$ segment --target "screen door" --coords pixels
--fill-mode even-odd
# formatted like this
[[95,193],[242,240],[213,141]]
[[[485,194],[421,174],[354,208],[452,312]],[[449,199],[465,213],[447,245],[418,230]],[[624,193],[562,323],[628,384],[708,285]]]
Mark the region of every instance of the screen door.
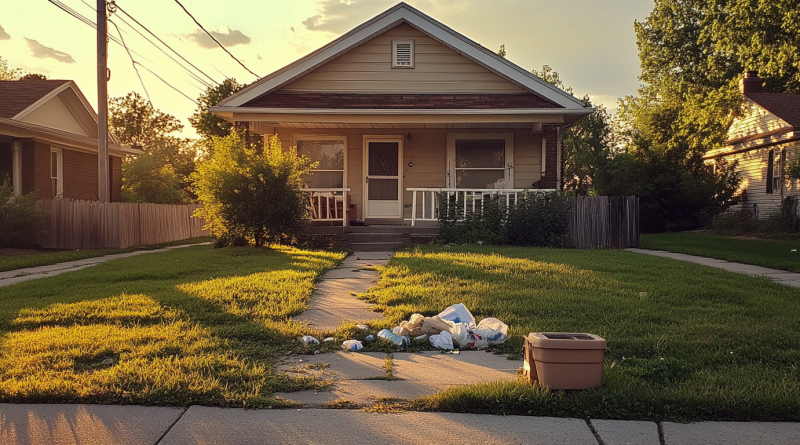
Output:
[[402,147],[400,140],[375,140],[365,139],[365,167],[366,172],[365,183],[365,194],[366,198],[365,213],[365,218],[401,218],[401,198],[402,194],[401,189],[400,164]]

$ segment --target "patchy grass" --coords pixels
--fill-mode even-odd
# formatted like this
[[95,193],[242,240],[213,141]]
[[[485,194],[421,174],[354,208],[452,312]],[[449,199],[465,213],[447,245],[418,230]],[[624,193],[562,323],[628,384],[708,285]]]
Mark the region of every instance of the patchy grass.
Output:
[[789,271],[800,272],[800,238],[791,240],[777,240],[734,238],[717,235],[705,232],[679,233],[669,233],[641,235],[641,247],[647,249],[661,250],[720,259],[728,261],[755,265]]
[[132,403],[150,405],[185,405],[194,404],[249,407],[296,406],[270,396],[273,392],[326,388],[331,382],[310,376],[291,377],[275,370],[272,358],[275,353],[303,352],[303,344],[296,339],[303,334],[303,326],[288,318],[304,310],[316,279],[343,259],[343,254],[278,247],[271,249],[238,248],[214,249],[209,246],[199,246],[111,261],[88,269],[0,288],[0,402]]
[[519,353],[524,335],[537,331],[565,331],[592,332],[608,340],[602,388],[583,391],[553,391],[519,382],[491,383],[452,388],[435,396],[412,401],[411,407],[418,410],[652,420],[800,420],[800,291],[773,282],[688,263],[620,251],[584,251],[504,247],[425,247],[398,253],[381,271],[382,281],[365,298],[381,307],[391,323],[396,323],[416,312],[431,316],[453,303],[463,302],[477,318],[496,317],[509,324],[511,337],[502,350]]
[[102,256],[121,253],[125,253],[140,250],[149,250],[156,249],[172,245],[191,244],[196,244],[209,241],[210,237],[202,237],[168,243],[145,246],[141,246],[122,249],[101,249],[79,250],[53,251],[41,251],[41,253],[12,256],[0,256],[0,272],[25,268],[49,265],[58,263]]

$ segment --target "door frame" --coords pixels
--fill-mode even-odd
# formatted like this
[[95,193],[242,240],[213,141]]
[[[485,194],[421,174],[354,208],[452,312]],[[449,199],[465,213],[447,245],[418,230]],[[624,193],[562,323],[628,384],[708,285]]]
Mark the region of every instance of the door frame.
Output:
[[[403,176],[404,144],[405,136],[401,135],[363,135],[362,140],[362,161],[363,209],[363,219],[403,219],[403,200],[404,196],[403,183]],[[368,214],[369,210],[368,201],[368,188],[367,177],[369,176],[368,155],[369,142],[398,142],[398,211],[397,215],[389,216],[372,216]]]

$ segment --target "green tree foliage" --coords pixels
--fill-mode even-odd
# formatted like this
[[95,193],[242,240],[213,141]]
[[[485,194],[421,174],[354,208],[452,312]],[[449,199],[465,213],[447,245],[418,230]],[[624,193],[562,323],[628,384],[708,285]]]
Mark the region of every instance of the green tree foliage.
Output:
[[109,127],[119,143],[140,146],[146,154],[128,158],[123,162],[122,195],[124,201],[175,204],[189,202],[196,196],[192,193],[190,177],[195,170],[197,153],[196,143],[189,139],[177,137],[173,134],[183,130],[183,126],[177,118],[154,108],[152,103],[134,91],[125,96],[111,99],[109,106]]
[[5,80],[5,81],[26,80],[47,80],[45,75],[33,73],[28,73],[24,70],[18,68],[14,68],[9,65],[7,61],[0,56],[0,81]]
[[308,213],[308,197],[301,191],[303,175],[309,173],[316,165],[309,158],[297,155],[295,147],[283,151],[277,137],[271,137],[265,147],[254,147],[246,142],[244,136],[238,131],[224,137],[212,137],[213,153],[199,167],[193,178],[195,190],[203,206],[196,214],[208,221],[206,226],[219,245],[238,245],[250,243],[259,246],[272,242],[282,242],[289,241],[303,230]]
[[229,78],[224,80],[221,84],[210,87],[198,97],[198,105],[194,113],[189,119],[190,123],[202,138],[210,142],[213,137],[225,137],[229,135],[233,128],[233,124],[208,111],[209,108],[215,106],[228,97],[243,89],[247,85],[238,83],[234,78]]
[[35,204],[36,200],[34,193],[16,197],[13,192],[13,188],[9,179],[5,178],[0,185],[0,247],[22,247],[35,244],[36,233],[42,221],[43,213]]

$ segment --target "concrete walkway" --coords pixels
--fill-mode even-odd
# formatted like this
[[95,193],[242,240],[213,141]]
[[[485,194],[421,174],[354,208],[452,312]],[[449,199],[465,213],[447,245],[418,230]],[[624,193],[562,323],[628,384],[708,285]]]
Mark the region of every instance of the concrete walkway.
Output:
[[800,423],[772,423],[704,422],[686,424],[604,420],[589,420],[563,418],[410,412],[394,414],[368,413],[357,410],[330,409],[272,410],[252,410],[195,406],[184,408],[94,405],[62,405],[0,404],[0,445],[55,444],[129,444],[133,445],[152,444],[335,444],[350,445],[360,443],[425,444],[446,444],[453,443],[611,445],[622,444],[685,445],[694,444],[747,445],[796,443],[800,433]]
[[732,272],[744,274],[757,277],[766,277],[778,283],[794,287],[800,287],[800,273],[796,273],[753,265],[738,263],[717,259],[664,251],[630,248],[625,251],[657,256],[720,268]]
[[355,294],[364,293],[378,282],[379,274],[372,267],[386,264],[392,256],[394,252],[357,252],[350,255],[337,267],[325,273],[313,294],[309,303],[309,309],[293,319],[299,321],[308,322],[314,328],[324,332],[329,331],[335,331],[341,323],[346,321],[360,323],[375,319],[384,319],[383,315],[372,311],[370,304],[357,298]]
[[6,286],[26,281],[54,276],[64,273],[79,270],[109,261],[115,259],[124,258],[146,254],[164,252],[175,249],[200,245],[206,245],[211,243],[203,243],[199,244],[188,244],[184,245],[170,246],[164,248],[149,250],[141,250],[125,253],[108,255],[58,263],[49,265],[33,267],[0,272],[0,287]]

